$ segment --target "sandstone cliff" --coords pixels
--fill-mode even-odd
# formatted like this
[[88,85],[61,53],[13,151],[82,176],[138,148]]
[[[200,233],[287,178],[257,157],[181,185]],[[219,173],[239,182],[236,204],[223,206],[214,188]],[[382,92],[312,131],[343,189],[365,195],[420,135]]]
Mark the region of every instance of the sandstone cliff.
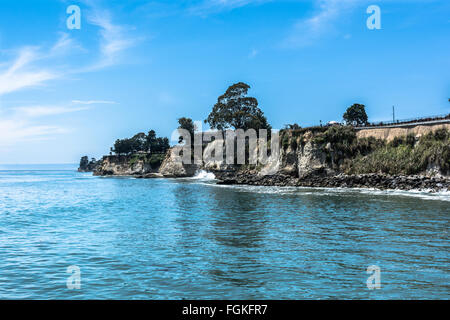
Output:
[[412,125],[408,127],[379,128],[367,129],[362,129],[357,132],[357,138],[364,138],[373,137],[377,139],[381,139],[391,141],[397,137],[412,135],[416,137],[420,137],[431,132],[435,132],[436,130],[443,129],[450,130],[450,123],[442,123],[444,124],[424,125],[418,125],[416,126]]
[[159,170],[160,174],[165,177],[189,177],[194,176],[195,172],[199,169],[199,166],[194,164],[184,164],[179,157],[183,148],[176,146],[168,150]]
[[[373,131],[357,131],[349,127],[318,127],[293,130],[282,130],[280,134],[281,145],[279,155],[270,157],[264,165],[231,165],[226,163],[226,149],[221,140],[213,141],[203,146],[203,161],[199,164],[184,164],[180,161],[181,147],[177,146],[172,148],[164,155],[105,156],[95,171],[95,175],[127,175],[146,178],[161,177],[191,177],[200,169],[213,172],[222,183],[241,183],[271,185],[334,186],[334,181],[341,181],[339,186],[365,186],[364,178],[378,187],[393,187],[399,181],[406,185],[398,184],[401,188],[406,189],[414,185],[427,187],[436,183],[447,186],[450,173],[450,131],[435,126],[434,130],[419,128],[407,131],[390,131],[378,139],[372,136]],[[224,154],[222,159],[212,156],[217,152]],[[399,179],[407,176],[412,177],[417,176],[417,179]],[[423,180],[419,177],[425,177],[429,180]]]
[[113,175],[120,176],[124,176],[141,175],[151,173],[156,173],[160,165],[156,164],[153,165],[145,159],[131,156],[104,156],[99,165],[94,172],[94,175],[104,176]]

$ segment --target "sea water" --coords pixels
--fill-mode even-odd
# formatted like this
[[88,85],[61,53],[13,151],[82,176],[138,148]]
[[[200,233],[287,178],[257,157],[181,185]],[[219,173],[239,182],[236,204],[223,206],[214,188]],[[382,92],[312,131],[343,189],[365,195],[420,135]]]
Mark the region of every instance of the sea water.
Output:
[[[448,232],[450,216],[450,196],[445,194],[347,189],[323,189],[284,187],[228,186],[217,185],[213,175],[202,172],[196,177],[183,179],[147,179],[94,177],[89,173],[79,173],[65,166],[52,171],[50,167],[26,169],[0,170],[0,299],[305,299],[450,299],[450,245]],[[369,289],[368,278],[374,276],[368,266],[375,266],[379,272],[379,289]],[[78,287],[73,285],[73,270],[78,270]]]

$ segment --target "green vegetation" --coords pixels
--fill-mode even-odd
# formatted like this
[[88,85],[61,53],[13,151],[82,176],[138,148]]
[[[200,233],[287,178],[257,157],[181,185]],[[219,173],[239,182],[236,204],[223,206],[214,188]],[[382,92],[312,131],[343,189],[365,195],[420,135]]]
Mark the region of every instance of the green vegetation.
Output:
[[365,156],[359,156],[345,167],[347,173],[364,173],[379,172],[389,174],[404,174],[408,175],[421,173],[431,166],[438,166],[443,173],[450,172],[450,131],[443,129],[433,132],[421,137],[417,142],[414,136],[409,136],[402,138],[397,138],[381,147],[378,148],[371,153]]
[[88,156],[85,156],[81,157],[80,161],[79,168],[86,168],[88,166],[89,162]]
[[121,139],[117,139],[114,144],[114,146],[111,151],[118,155],[128,155],[141,152],[142,153],[164,153],[170,148],[169,141],[167,137],[161,138],[162,137],[157,138],[154,130],[150,130],[148,134],[143,133],[139,133],[135,135],[131,138]]
[[332,127],[328,127],[326,131],[314,135],[313,142],[318,145],[321,145],[322,149],[326,154],[327,161],[332,165],[338,168],[342,165],[345,160],[352,159],[358,156],[364,156],[375,150],[384,144],[383,140],[378,140],[372,137],[370,138],[365,138],[357,139],[355,130],[350,126],[334,126]]
[[[329,165],[339,171],[349,174],[378,173],[411,175],[421,173],[434,166],[439,167],[443,174],[450,172],[450,131],[443,129],[437,130],[418,139],[412,135],[394,138],[389,144],[384,140],[372,138],[357,138],[355,129],[350,126],[334,126],[312,132],[312,142],[324,152],[326,161]],[[303,145],[305,141],[305,133],[302,128],[298,130],[283,130],[280,136],[282,148],[286,151],[289,146],[295,151],[297,144]]]
[[353,105],[349,107],[346,111],[343,116],[343,119],[346,121],[347,125],[351,125],[355,126],[360,125],[364,125],[368,123],[368,117],[365,111],[365,106],[361,104],[353,104]]
[[[194,137],[195,130],[197,129],[192,119],[190,118],[183,117],[178,119],[179,126],[178,129],[182,129],[186,130],[190,133],[191,139],[191,144],[192,144]],[[183,140],[183,138],[181,135],[179,138],[179,142],[180,144]]]
[[133,154],[129,160],[128,162],[131,167],[139,161],[142,161],[147,164],[150,164],[151,168],[156,168],[160,166],[163,161],[165,157],[165,153],[156,153],[152,154]]
[[248,130],[249,129],[269,129],[271,128],[264,114],[258,106],[258,102],[256,98],[246,96],[250,86],[242,82],[240,82],[230,86],[225,93],[219,97],[211,112],[205,122],[209,124],[212,129],[225,130],[229,128]]

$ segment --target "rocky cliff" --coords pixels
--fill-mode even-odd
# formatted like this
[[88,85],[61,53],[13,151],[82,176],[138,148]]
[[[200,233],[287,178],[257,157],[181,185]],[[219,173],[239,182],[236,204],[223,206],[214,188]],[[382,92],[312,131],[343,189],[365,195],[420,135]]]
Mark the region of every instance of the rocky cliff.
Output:
[[294,130],[286,130],[282,132],[280,138],[282,146],[279,157],[271,160],[264,166],[244,166],[233,172],[216,172],[216,176],[221,184],[239,184],[262,185],[331,187],[373,187],[383,189],[409,189],[450,190],[450,132],[444,128],[439,128],[426,133],[422,133],[395,136],[391,139],[377,139],[373,137],[358,137],[356,133],[352,128],[344,127],[321,128]]
[[182,151],[182,147],[176,146],[170,149],[169,149],[159,169],[159,173],[164,177],[189,177],[194,176],[195,172],[201,167],[194,164],[184,164],[181,160],[180,156]]
[[[220,183],[256,184],[265,185],[293,185],[316,186],[371,186],[381,188],[393,188],[408,189],[416,186],[433,189],[434,185],[449,188],[450,160],[450,132],[442,128],[425,133],[421,132],[405,135],[398,135],[390,139],[377,139],[372,136],[363,136],[352,128],[346,127],[318,127],[293,130],[284,130],[279,134],[281,143],[279,156],[270,158],[264,165],[230,165],[225,163],[226,149],[221,141],[213,141],[203,147],[203,161],[199,164],[184,164],[180,161],[181,147],[177,146],[172,148],[164,155],[105,156],[95,171],[96,175],[131,175],[143,178],[166,177],[192,177],[198,169],[214,172]],[[212,156],[216,150],[222,150],[223,156],[222,161]]]
[[379,128],[375,128],[358,130],[357,135],[358,138],[364,138],[373,137],[377,139],[383,139],[381,140],[391,141],[398,137],[410,135],[414,135],[415,137],[419,137],[427,134],[431,132],[434,132],[440,129],[450,130],[450,123],[441,123],[443,124],[421,125],[412,125],[405,127]]
[[101,160],[98,160],[98,161],[94,158],[93,157],[90,161],[88,157],[89,156],[83,156],[80,161],[80,166],[79,164],[78,172],[94,172],[99,165],[101,164]]
[[147,157],[147,155],[141,155],[121,156],[114,155],[110,156],[104,156],[100,163],[94,172],[94,175],[101,176],[108,176],[112,175],[119,176],[126,176],[143,175],[148,174],[157,173],[160,166],[160,162],[151,157]]

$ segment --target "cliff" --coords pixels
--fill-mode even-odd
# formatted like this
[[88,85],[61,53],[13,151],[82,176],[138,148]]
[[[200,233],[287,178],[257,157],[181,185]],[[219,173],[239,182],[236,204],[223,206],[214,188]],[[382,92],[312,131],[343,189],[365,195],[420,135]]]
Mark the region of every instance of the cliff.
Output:
[[[165,177],[192,177],[198,169],[214,172],[220,183],[235,184],[281,185],[343,187],[347,186],[409,189],[416,187],[433,189],[434,185],[440,188],[450,188],[450,132],[443,127],[419,128],[407,131],[385,131],[376,138],[373,131],[357,131],[350,127],[333,126],[280,131],[280,152],[278,157],[273,157],[264,165],[230,165],[225,163],[226,150],[221,141],[214,141],[204,145],[202,164],[183,164],[176,157],[182,153],[179,146],[172,147],[166,154],[140,154],[129,156],[105,156],[95,170],[94,175],[126,175],[144,178]],[[224,159],[218,160],[211,156],[213,150],[222,147]]]
[[194,176],[195,172],[201,167],[194,164],[184,164],[180,161],[175,158],[180,155],[181,151],[181,147],[176,146],[170,149],[169,149],[159,169],[159,173],[164,177],[189,177]]
[[104,156],[94,172],[94,175],[101,176],[108,176],[112,175],[117,176],[128,176],[152,174],[158,173],[158,170],[165,155],[163,154],[138,154],[129,156],[122,155],[120,156],[116,155]]
[[101,160],[98,160],[98,161],[94,158],[93,157],[90,161],[88,158],[88,156],[83,156],[80,161],[80,166],[79,164],[78,172],[91,172],[95,171],[97,167],[101,164]]
[[367,138],[371,137],[388,141],[391,141],[398,137],[410,135],[414,135],[415,137],[419,137],[435,131],[441,129],[450,130],[450,123],[441,123],[443,124],[421,125],[411,125],[403,127],[372,128],[368,129],[362,129],[357,131],[357,138]]
[[324,187],[374,187],[382,189],[409,189],[450,190],[450,132],[444,128],[436,128],[425,133],[418,130],[415,136],[411,131],[408,135],[400,134],[388,139],[377,139],[373,137],[359,137],[352,127],[338,127],[320,128],[322,127],[282,131],[280,136],[281,144],[280,156],[263,166],[244,166],[233,172],[215,172],[220,184],[237,184]]

